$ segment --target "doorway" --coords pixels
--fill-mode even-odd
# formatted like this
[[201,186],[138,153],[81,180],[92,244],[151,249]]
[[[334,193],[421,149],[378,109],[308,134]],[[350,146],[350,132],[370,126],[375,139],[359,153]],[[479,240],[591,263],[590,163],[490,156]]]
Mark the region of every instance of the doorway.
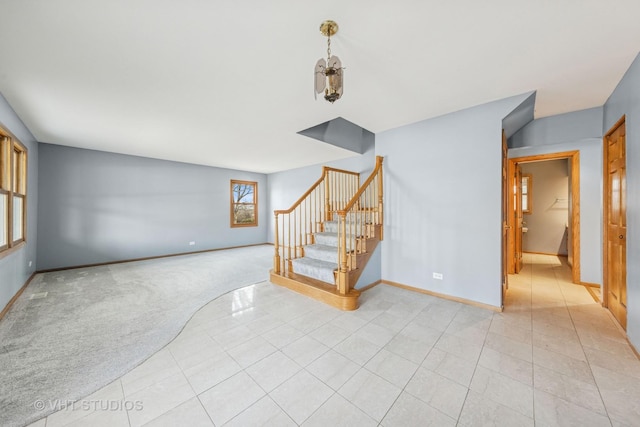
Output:
[[627,239],[626,222],[626,132],[625,117],[623,116],[604,137],[603,146],[604,171],[603,176],[604,231],[603,266],[604,273],[603,294],[603,304],[613,315],[625,331],[627,323],[626,255],[626,243]]
[[[566,205],[571,214],[567,224],[568,234],[567,245],[571,246],[571,270],[573,283],[580,284],[580,199],[579,178],[580,174],[579,151],[564,152],[513,158],[509,160],[508,170],[509,184],[507,227],[508,231],[507,258],[508,274],[516,274],[522,266],[522,239],[523,229],[528,228],[523,226],[522,185],[522,165],[527,163],[551,160],[567,159],[569,164],[569,200],[558,200]],[[528,203],[532,203],[529,198]]]

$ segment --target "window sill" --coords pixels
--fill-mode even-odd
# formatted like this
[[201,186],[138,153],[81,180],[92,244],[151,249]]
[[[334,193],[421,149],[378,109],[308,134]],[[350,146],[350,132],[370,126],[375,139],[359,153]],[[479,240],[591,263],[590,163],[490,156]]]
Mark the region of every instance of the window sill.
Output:
[[1,259],[16,252],[26,245],[26,241],[23,241],[10,248],[6,249],[1,252],[0,253],[0,259]]

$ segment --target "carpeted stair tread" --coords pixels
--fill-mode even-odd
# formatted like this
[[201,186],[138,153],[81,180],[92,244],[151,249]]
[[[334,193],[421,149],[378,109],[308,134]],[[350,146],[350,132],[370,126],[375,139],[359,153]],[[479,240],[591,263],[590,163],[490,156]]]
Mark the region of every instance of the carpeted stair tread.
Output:
[[[318,233],[315,233],[315,239],[316,243],[321,245],[330,246],[336,248],[338,247],[338,233],[330,232],[322,232]],[[350,247],[355,247],[355,240],[356,240],[354,236],[347,236],[347,240],[351,239]]]
[[319,232],[315,234],[315,241],[320,245],[336,247],[338,246],[338,233],[332,232]]
[[315,244],[311,245],[305,245],[304,250],[305,258],[317,259],[319,260],[336,263],[339,255],[338,254],[336,246],[332,246],[319,244]]
[[[327,232],[337,233],[339,228],[339,221],[336,220],[332,221],[324,221],[324,231]],[[347,219],[346,223],[347,231],[350,227],[357,228],[364,222],[360,220],[351,220]],[[371,222],[364,221],[365,225],[366,224]]]
[[317,279],[331,284],[335,284],[334,270],[338,267],[337,262],[329,262],[307,257],[292,259],[293,271],[294,273],[299,274]]

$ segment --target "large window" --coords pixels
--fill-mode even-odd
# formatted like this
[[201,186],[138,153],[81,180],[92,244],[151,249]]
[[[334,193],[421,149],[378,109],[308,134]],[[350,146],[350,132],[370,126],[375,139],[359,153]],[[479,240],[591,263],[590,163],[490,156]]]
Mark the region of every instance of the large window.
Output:
[[0,252],[8,251],[25,241],[26,233],[26,203],[27,185],[26,181],[27,161],[27,151],[10,133],[0,129]]
[[258,226],[257,182],[231,180],[231,227]]

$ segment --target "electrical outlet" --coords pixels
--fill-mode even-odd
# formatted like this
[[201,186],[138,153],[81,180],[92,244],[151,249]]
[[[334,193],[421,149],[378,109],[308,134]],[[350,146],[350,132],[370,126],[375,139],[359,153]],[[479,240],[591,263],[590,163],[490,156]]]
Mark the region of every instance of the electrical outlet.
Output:
[[28,266],[31,267],[32,265],[32,261],[29,261]]
[[443,280],[443,274],[441,273],[437,273],[435,272],[434,271],[433,276],[434,279]]
[[190,241],[189,244],[191,246],[193,246],[197,243],[194,241]]

